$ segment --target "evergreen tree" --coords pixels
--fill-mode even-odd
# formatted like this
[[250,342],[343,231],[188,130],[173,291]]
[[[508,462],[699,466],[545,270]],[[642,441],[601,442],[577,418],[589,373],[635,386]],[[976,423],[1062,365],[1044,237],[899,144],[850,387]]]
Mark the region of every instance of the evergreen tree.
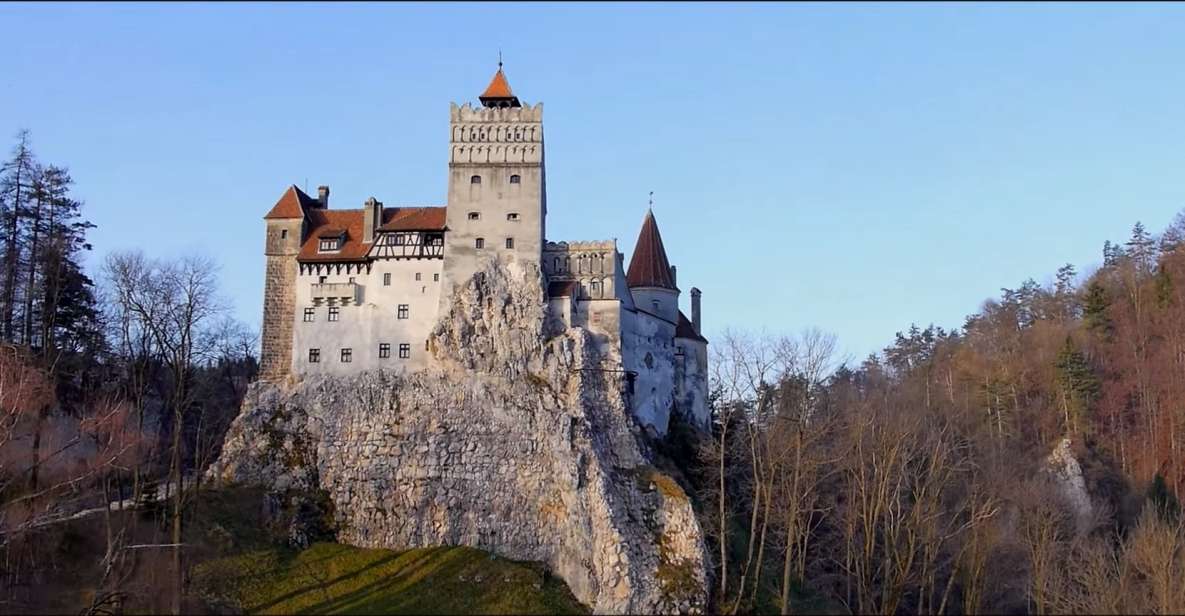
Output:
[[1083,302],[1083,321],[1088,330],[1104,336],[1109,335],[1112,328],[1112,324],[1107,312],[1110,303],[1110,299],[1104,286],[1096,279],[1088,285]]
[[1171,521],[1175,521],[1178,517],[1180,513],[1180,505],[1178,500],[1168,486],[1162,474],[1158,471],[1155,475],[1146,495],[1148,500],[1164,518]]
[[1126,244],[1125,254],[1132,260],[1140,273],[1150,273],[1155,264],[1156,250],[1156,244],[1154,239],[1146,230],[1141,222],[1137,222],[1132,229],[1131,236]]
[[1101,393],[1101,381],[1094,373],[1085,357],[1075,346],[1071,338],[1067,336],[1056,358],[1056,365],[1059,385],[1061,389],[1062,403],[1067,431],[1078,433]]
[[17,143],[9,160],[0,165],[0,191],[4,196],[3,209],[0,213],[0,299],[0,338],[6,341],[13,341],[15,323],[22,250],[26,242],[22,221],[27,215],[37,173],[37,162],[31,148],[29,132],[23,129],[17,135]]

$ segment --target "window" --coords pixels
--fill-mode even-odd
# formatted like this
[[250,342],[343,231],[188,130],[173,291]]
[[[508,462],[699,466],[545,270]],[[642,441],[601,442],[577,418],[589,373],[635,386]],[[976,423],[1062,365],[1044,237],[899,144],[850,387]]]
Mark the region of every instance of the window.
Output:
[[379,358],[384,359],[389,358],[391,353],[391,348],[389,343],[379,343]]
[[421,273],[417,272],[416,274],[415,272],[415,281],[421,281]]
[[660,304],[659,300],[652,300],[652,305],[654,313],[656,314],[659,312],[660,308]]
[[391,273],[384,273],[383,276],[383,286],[390,286],[391,280]]
[[518,221],[519,219],[519,214],[517,213],[508,213],[506,217],[508,221]]
[[440,274],[439,273],[435,273],[433,276],[433,281],[438,283]]
[[303,322],[313,322],[315,319],[315,308],[311,307],[305,307],[303,313]]
[[426,236],[426,241],[427,245],[432,246],[439,246],[443,245],[443,235],[439,234],[432,234]]
[[407,244],[405,234],[397,234],[393,236],[394,239],[393,244],[399,246]]
[[319,283],[323,284],[326,282],[327,278],[326,276],[319,276]]
[[508,249],[513,249],[514,247],[514,238],[510,237],[508,237],[505,241],[505,247]]
[[399,304],[397,310],[397,319],[409,319],[409,304]]
[[480,218],[480,213],[476,212],[469,212],[468,215],[468,220],[479,220]]
[[478,249],[484,249],[484,238],[476,238],[475,243],[475,248]]
[[354,284],[355,282],[355,277],[349,277],[348,281],[350,284]]
[[287,229],[283,229],[282,231],[281,229],[281,239],[286,239],[288,236],[288,231]]
[[510,176],[510,183],[513,184],[520,184],[521,182],[521,178],[519,175],[515,174]]
[[471,184],[481,184],[481,176],[477,175],[472,175],[470,181]]
[[342,348],[340,361],[343,363],[352,363],[352,348]]
[[410,356],[410,344],[404,343],[399,345],[399,359],[408,359]]
[[335,251],[339,250],[340,238],[325,238],[320,240],[319,245],[319,251]]
[[335,306],[330,306],[328,310],[328,321],[334,322],[339,320],[340,307]]
[[319,348],[310,348],[309,350],[308,359],[309,363],[319,363],[320,359],[320,352]]

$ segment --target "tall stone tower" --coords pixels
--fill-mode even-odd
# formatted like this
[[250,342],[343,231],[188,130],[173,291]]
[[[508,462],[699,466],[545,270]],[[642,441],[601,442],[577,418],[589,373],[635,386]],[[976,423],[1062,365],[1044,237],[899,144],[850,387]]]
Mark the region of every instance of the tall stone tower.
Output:
[[448,302],[453,285],[464,284],[484,259],[540,263],[545,234],[546,201],[542,104],[523,106],[511,90],[499,62],[498,70],[480,98],[481,107],[451,105],[447,225],[442,302]]
[[261,346],[260,379],[278,379],[287,375],[291,368],[295,303],[295,287],[298,270],[297,258],[306,229],[306,209],[321,207],[328,198],[328,187],[321,187],[321,202],[316,202],[292,185],[265,217],[266,229],[265,251],[266,263]]

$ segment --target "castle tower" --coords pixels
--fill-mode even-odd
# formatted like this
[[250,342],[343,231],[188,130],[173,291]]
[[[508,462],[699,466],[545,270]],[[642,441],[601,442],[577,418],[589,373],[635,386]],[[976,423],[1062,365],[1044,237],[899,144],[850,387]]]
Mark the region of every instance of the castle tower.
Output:
[[679,291],[676,285],[674,268],[670,265],[655,218],[651,210],[648,210],[632,255],[626,278],[633,297],[634,302],[638,309],[659,317],[671,323],[677,323],[679,314],[678,303]]
[[328,199],[328,187],[321,187],[322,202],[316,201],[292,185],[264,218],[266,226],[265,252],[266,263],[261,341],[260,379],[278,379],[288,375],[291,366],[295,307],[295,287],[298,269],[297,259],[306,228],[306,210],[319,207]]
[[450,146],[444,279],[441,297],[444,303],[451,295],[452,285],[464,284],[484,259],[539,263],[544,242],[546,206],[542,104],[524,106],[512,92],[499,62],[499,69],[480,98],[481,107],[450,105]]

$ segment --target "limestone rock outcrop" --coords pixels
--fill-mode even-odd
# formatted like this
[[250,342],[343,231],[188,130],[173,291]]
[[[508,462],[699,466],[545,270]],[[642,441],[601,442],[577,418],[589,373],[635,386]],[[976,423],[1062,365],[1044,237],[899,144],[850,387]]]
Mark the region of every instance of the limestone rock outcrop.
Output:
[[361,546],[398,549],[434,545],[470,545],[513,559],[544,562],[568,583],[576,597],[599,613],[702,611],[707,601],[704,541],[688,497],[674,480],[652,467],[647,445],[623,398],[620,373],[601,371],[596,346],[585,329],[544,332],[544,300],[539,269],[511,264],[486,266],[457,290],[429,340],[434,367],[417,373],[367,372],[347,377],[316,376],[294,383],[258,383],[250,390],[209,475],[221,481],[264,485],[274,492],[310,490],[329,494],[339,541]]

